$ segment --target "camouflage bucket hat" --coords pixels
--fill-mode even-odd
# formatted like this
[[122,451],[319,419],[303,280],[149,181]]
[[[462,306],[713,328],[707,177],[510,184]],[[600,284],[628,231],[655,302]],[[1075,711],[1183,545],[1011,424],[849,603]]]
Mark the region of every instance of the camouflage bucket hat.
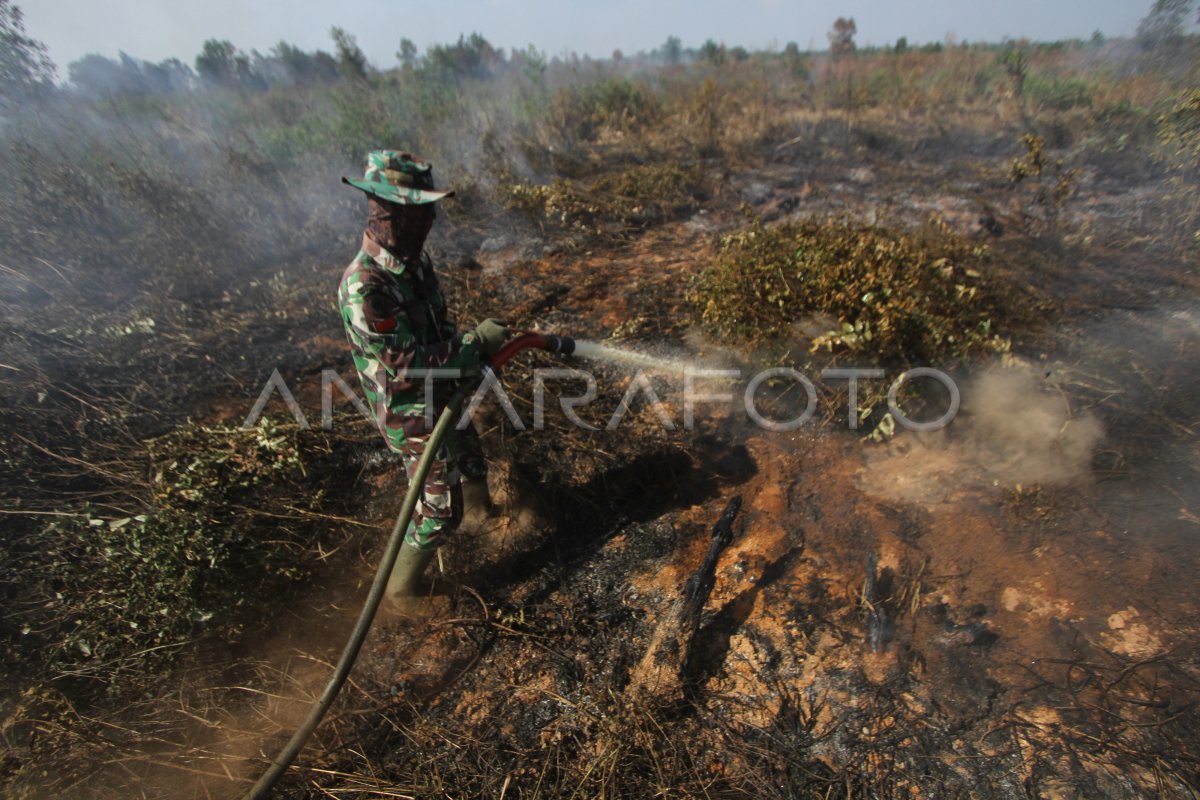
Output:
[[453,195],[453,190],[435,190],[432,174],[432,165],[407,152],[392,150],[379,150],[368,153],[363,180],[353,180],[343,176],[343,182],[381,199],[399,204],[428,204]]

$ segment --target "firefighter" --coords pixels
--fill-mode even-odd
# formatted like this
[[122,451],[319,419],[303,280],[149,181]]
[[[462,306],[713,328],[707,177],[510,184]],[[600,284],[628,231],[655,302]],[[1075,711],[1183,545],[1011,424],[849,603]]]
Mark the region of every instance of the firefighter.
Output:
[[[362,180],[342,179],[366,194],[369,212],[361,248],[343,275],[338,294],[341,317],[352,348],[353,358],[371,412],[389,448],[402,456],[410,480],[423,454],[432,426],[460,379],[478,375],[486,358],[498,350],[509,333],[504,323],[489,318],[470,331],[459,331],[448,316],[445,300],[424,243],[436,216],[437,203],[454,192],[435,188],[431,164],[409,153],[390,149],[369,152]],[[468,493],[486,506],[486,469],[473,426],[451,431],[440,445],[388,583],[388,597],[396,607],[413,607],[417,584],[437,548],[462,520],[464,507],[463,477],[468,478]]]

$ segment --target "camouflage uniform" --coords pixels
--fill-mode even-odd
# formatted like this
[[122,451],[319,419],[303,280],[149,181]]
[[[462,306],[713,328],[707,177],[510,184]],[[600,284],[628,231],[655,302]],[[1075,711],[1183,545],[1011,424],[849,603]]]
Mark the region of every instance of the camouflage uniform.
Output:
[[[481,355],[475,332],[458,333],[451,322],[428,254],[406,264],[374,240],[368,230],[356,257],[345,271],[338,292],[340,312],[352,349],[354,362],[375,421],[390,449],[401,454],[411,480],[435,421],[458,382],[438,375],[432,378],[433,408],[427,408],[426,370],[456,370],[464,376],[478,373]],[[461,470],[480,478],[484,472],[472,426],[447,433],[426,480],[405,542],[422,551],[436,549],[445,533],[454,529],[462,515]],[[371,180],[373,158],[399,156],[395,151],[378,151],[369,157],[366,181]]]

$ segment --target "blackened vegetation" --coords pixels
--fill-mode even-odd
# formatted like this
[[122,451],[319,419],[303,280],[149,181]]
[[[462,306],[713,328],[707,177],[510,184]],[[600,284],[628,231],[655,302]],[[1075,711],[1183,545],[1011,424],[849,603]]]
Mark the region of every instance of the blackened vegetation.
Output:
[[[1195,338],[1153,339],[1164,318],[1188,326],[1195,246],[1197,122],[1195,41],[1184,37],[1144,60],[1118,42],[910,47],[824,54],[710,52],[703,62],[658,71],[652,57],[548,65],[536,52],[500,54],[474,36],[380,74],[349,57],[345,79],[258,79],[204,92],[61,95],[6,120],[0,135],[0,477],[5,533],[0,552],[3,648],[8,674],[0,779],[14,795],[134,794],[95,767],[107,763],[141,794],[212,796],[236,783],[277,730],[250,730],[237,748],[194,747],[185,730],[232,736],[278,697],[310,691],[255,663],[257,636],[307,593],[349,607],[321,565],[345,579],[395,508],[398,469],[365,423],[339,414],[333,432],[300,431],[277,399],[264,427],[236,429],[276,366],[315,425],[321,368],[349,368],[331,301],[337,275],[356,247],[362,207],[336,183],[371,146],[405,145],[436,162],[441,181],[460,190],[434,235],[462,327],[503,312],[519,326],[640,344],[681,341],[696,325],[730,347],[755,342],[753,360],[805,369],[863,361],[972,360],[1001,351],[1083,360],[1046,321],[1096,326],[1127,313],[1094,374],[1132,370],[1126,350],[1135,343],[1139,381],[1071,383],[1070,397],[1104,409],[1117,434],[1095,463],[1100,477],[1130,483],[1140,503],[1180,510],[1169,531],[1128,525],[1147,536],[1193,533],[1195,503],[1175,467],[1193,462]],[[501,558],[457,542],[446,552],[450,580],[462,583],[450,615],[415,628],[383,631],[289,788],[296,797],[358,792],[434,796],[1012,797],[1063,794],[1188,796],[1198,785],[1195,651],[1183,647],[1140,659],[1108,651],[1061,622],[1063,658],[995,664],[1005,636],[987,609],[935,599],[957,576],[930,575],[919,551],[862,579],[864,557],[885,535],[917,551],[923,519],[857,518],[816,470],[774,473],[755,458],[739,425],[705,421],[696,433],[669,433],[637,402],[616,433],[581,431],[553,410],[541,431],[514,432],[499,416],[489,422],[490,454],[540,499],[547,527]],[[717,582],[753,577],[699,621],[680,703],[643,702],[630,687],[667,603],[634,587],[630,576],[668,567],[705,534],[719,497],[774,480],[787,494],[779,551],[733,563]],[[511,399],[529,424],[533,367],[560,364],[531,353],[505,371]],[[1013,498],[1012,523],[1043,518],[1067,493],[1027,486]],[[609,374],[584,419],[602,429],[625,387]],[[147,759],[177,756],[161,785],[145,781]],[[1170,475],[1139,471],[1169,445]],[[302,646],[322,627],[298,615]],[[1033,546],[1075,528],[1046,524]],[[704,524],[680,521],[693,505],[707,508]],[[1118,566],[1127,555],[1116,542],[1103,554]],[[839,574],[833,552],[853,551]],[[868,677],[871,658],[889,667]]]
[[[293,336],[296,329],[327,330],[323,315],[296,301],[311,272],[279,279],[274,286],[229,284],[227,301],[208,308],[106,280],[102,273],[83,280],[47,260],[38,284],[49,291],[43,302],[10,305],[0,379],[6,401],[0,411],[5,440],[0,468],[7,531],[0,554],[3,590],[14,612],[2,623],[10,663],[40,674],[60,670],[85,675],[106,691],[120,692],[172,661],[184,643],[216,633],[219,638],[238,638],[259,599],[309,574],[318,560],[319,543],[332,548],[341,534],[320,521],[323,513],[337,517],[351,507],[345,492],[362,465],[346,464],[347,453],[371,438],[365,426],[346,415],[334,432],[302,431],[278,400],[255,430],[240,430],[240,424],[271,369],[316,378],[320,357]],[[219,398],[228,405],[224,422],[199,425],[188,418]],[[305,398],[313,427],[320,423],[310,398]],[[136,297],[136,313],[118,311]],[[166,281],[170,273],[158,270],[152,280]],[[268,574],[283,584],[257,583]],[[188,283],[171,291],[191,294]],[[151,648],[149,658],[134,655]]]
[[[1070,658],[1041,659],[1020,668],[1025,672],[1024,700],[1006,714],[1005,723],[1030,734],[1040,745],[1029,786],[1052,784],[1057,765],[1087,754],[1109,764],[1114,771],[1145,773],[1164,786],[1175,784],[1194,788],[1200,766],[1194,743],[1200,735],[1200,721],[1196,713],[1200,684],[1186,659],[1169,652],[1146,658],[1124,658],[1071,637],[1074,648]],[[1082,783],[1080,791],[1091,794],[1111,793],[1111,783],[1100,775]],[[1029,713],[1037,703],[1057,708],[1059,718],[1050,720]]]
[[717,562],[723,551],[732,543],[735,534],[732,526],[742,505],[741,497],[736,495],[730,499],[713,529],[709,548],[702,563],[688,580],[683,589],[683,604],[681,609],[682,651],[684,655],[680,663],[680,674],[686,674],[691,663],[691,653],[700,630],[701,613],[714,587]]

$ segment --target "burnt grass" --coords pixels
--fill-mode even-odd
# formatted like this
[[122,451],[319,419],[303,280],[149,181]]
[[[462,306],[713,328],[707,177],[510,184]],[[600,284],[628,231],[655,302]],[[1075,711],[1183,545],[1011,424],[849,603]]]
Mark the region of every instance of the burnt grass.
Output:
[[[487,457],[507,496],[499,514],[514,537],[497,547],[470,536],[448,543],[441,583],[450,607],[419,624],[380,619],[334,712],[279,789],[282,797],[396,793],[415,796],[1026,797],[1193,797],[1200,786],[1200,679],[1184,601],[1093,565],[1079,573],[1089,595],[1126,591],[1155,606],[1162,640],[1150,652],[1118,652],[1091,622],[1061,614],[1025,628],[998,606],[999,577],[947,555],[956,525],[981,563],[1005,549],[1056,568],[1070,562],[1071,538],[1116,516],[1172,551],[1192,523],[1148,508],[1160,500],[1191,514],[1195,490],[1166,482],[1196,470],[1187,453],[1197,412],[1192,373],[1170,365],[1195,355],[1195,336],[1168,346],[1155,336],[1159,310],[1186,307],[1195,299],[1194,253],[1167,246],[1143,216],[1119,226],[1086,217],[1122,205],[1102,155],[1082,155],[1075,197],[1052,209],[1004,177],[1027,119],[981,130],[831,114],[749,142],[681,151],[659,141],[578,144],[569,163],[543,165],[537,186],[561,179],[554,203],[481,186],[441,220],[431,242],[459,322],[503,315],[516,326],[686,351],[698,321],[694,280],[719,252],[719,237],[753,224],[834,218],[911,230],[937,215],[963,247],[988,246],[987,277],[1015,307],[1003,334],[1018,357],[1099,371],[1126,367],[1128,350],[1143,354],[1146,377],[1117,395],[1100,380],[1067,385],[1071,402],[1100,414],[1109,435],[1090,467],[1097,484],[974,497],[949,511],[860,493],[853,468],[864,441],[840,432],[773,438],[732,415],[713,413],[690,431],[664,431],[642,402],[615,433],[587,433],[550,412],[544,430],[514,431],[493,406],[482,419]],[[234,753],[190,732],[243,726],[282,669],[262,644],[284,630],[289,648],[331,661],[341,641],[304,642],[306,628],[338,627],[356,603],[403,487],[400,466],[338,397],[333,431],[300,430],[277,397],[266,408],[303,468],[233,491],[245,467],[222,468],[195,514],[251,544],[283,542],[286,557],[271,581],[245,584],[214,621],[182,626],[165,660],[115,651],[111,663],[75,648],[51,600],[82,604],[65,573],[30,577],[55,534],[42,515],[113,522],[170,508],[153,478],[167,464],[220,451],[277,367],[315,428],[324,369],[356,385],[332,301],[338,275],[357,247],[359,209],[337,200],[321,225],[276,248],[229,252],[226,228],[194,225],[179,281],[152,271],[123,274],[117,247],[90,280],[13,280],[0,348],[4,463],[5,524],[3,649],[8,668],[1,780],[18,796],[126,797],[131,785],[156,796],[237,796],[290,732],[288,717],[252,729],[249,745]],[[735,493],[747,501],[676,696],[646,691],[640,665],[660,617],[698,563],[719,508]],[[805,372],[856,362],[845,352],[815,352],[798,332],[720,341],[744,365],[791,364]],[[562,363],[528,352],[505,371],[505,387],[528,423],[533,369]],[[601,427],[625,391],[618,371],[602,371],[600,394],[581,414]],[[238,238],[311,217],[302,207],[275,200]],[[1155,161],[1122,155],[1118,172],[1142,190],[1165,178]],[[819,417],[844,423],[845,394],[822,387]],[[1130,558],[1131,540],[1115,537],[1095,547],[1115,564]],[[1052,153],[1073,154],[1071,133],[1045,123]],[[150,443],[197,430],[164,462]],[[246,546],[248,577],[269,560],[262,548]],[[683,175],[682,196],[663,198],[664,178]],[[948,364],[967,371],[978,352]],[[641,178],[657,195],[637,197]]]
[[[995,606],[932,601],[956,576],[923,574],[923,538],[930,526],[947,524],[915,510],[850,500],[843,490],[816,487],[800,473],[775,473],[746,447],[753,436],[731,419],[714,419],[683,438],[636,426],[625,437],[599,439],[549,423],[549,432],[507,432],[505,443],[517,477],[548,513],[548,530],[509,558],[482,559],[451,546],[448,557],[466,565],[450,579],[463,582],[448,618],[415,628],[384,628],[361,669],[375,681],[358,700],[368,720],[325,746],[339,753],[353,740],[358,757],[320,762],[354,776],[325,785],[392,788],[429,796],[482,794],[634,796],[907,796],[995,797],[1038,796],[1067,787],[1081,796],[1187,795],[1196,780],[1194,650],[1186,645],[1140,659],[1112,652],[1064,620],[1053,624],[1040,658],[1020,664],[997,651],[997,641],[1017,635],[995,627]],[[721,499],[773,483],[789,487],[783,547],[761,563],[744,557],[729,564],[730,574],[754,576],[705,614],[681,697],[648,699],[634,690],[636,670],[671,594],[640,594],[628,580],[676,562],[696,566],[696,546]],[[683,290],[650,269],[628,267],[675,244],[668,232],[602,245],[598,254],[513,263],[503,275],[465,280],[456,286],[466,303],[489,307],[501,299],[556,331],[582,325],[620,304],[621,317],[654,320],[641,342],[683,326],[663,309],[685,308]],[[1085,323],[1115,306],[1144,302],[1147,279],[1156,292],[1187,296],[1191,279],[1168,260],[1110,254],[1080,258],[1073,246],[1043,234],[994,241],[999,271],[1037,293],[1047,313],[1041,323],[1006,331],[1020,351],[1057,347],[1054,331]],[[1015,507],[1006,522],[1015,540],[1027,543],[1082,512],[1076,493],[1048,489],[1034,509]],[[866,575],[863,560],[891,527],[913,560],[879,571],[870,612],[837,582]],[[746,668],[730,655],[747,646],[755,650],[761,695],[738,693],[727,677]],[[883,676],[856,665],[876,625],[895,661]],[[1149,464],[1152,454],[1131,441],[1146,432],[1143,418],[1138,430],[1114,434],[1122,453]],[[1134,405],[1116,405],[1106,420],[1133,419]],[[311,796],[304,784],[303,768],[292,784],[296,796]],[[519,374],[508,376],[515,397],[528,385]],[[603,278],[592,272],[608,258],[616,263]],[[738,196],[722,201],[729,225]],[[839,172],[835,151],[826,153],[827,170]],[[1051,722],[1029,711],[1058,708]],[[797,680],[797,665],[821,675]],[[875,163],[859,149],[850,163]],[[813,544],[808,527],[828,528]],[[603,456],[590,443],[604,441]]]

